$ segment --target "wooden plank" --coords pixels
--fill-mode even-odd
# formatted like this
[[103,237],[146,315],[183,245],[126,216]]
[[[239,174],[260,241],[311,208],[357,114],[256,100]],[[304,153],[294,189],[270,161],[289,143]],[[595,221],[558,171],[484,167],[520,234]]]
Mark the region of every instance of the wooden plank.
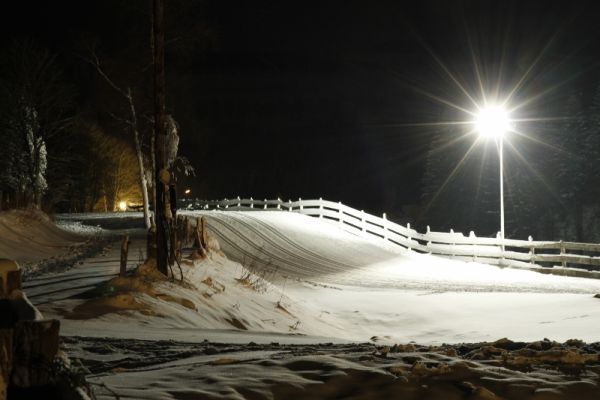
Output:
[[542,254],[536,253],[533,257],[533,262],[552,262],[572,264],[586,265],[593,266],[600,266],[600,257],[593,257],[576,255],[568,254]]

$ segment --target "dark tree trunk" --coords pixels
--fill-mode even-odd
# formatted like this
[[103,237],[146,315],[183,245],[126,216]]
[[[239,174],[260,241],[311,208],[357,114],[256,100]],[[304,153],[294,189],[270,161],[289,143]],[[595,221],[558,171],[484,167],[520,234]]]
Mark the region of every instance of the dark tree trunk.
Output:
[[163,0],[154,0],[153,4],[154,8],[153,12],[154,68],[154,110],[155,118],[154,122],[155,126],[155,148],[154,148],[156,163],[155,177],[156,195],[156,203],[155,207],[156,221],[156,261],[157,269],[165,275],[168,275],[168,242],[169,236],[166,231],[168,227],[168,223],[165,210],[169,205],[165,200],[167,194],[165,189],[166,185],[161,178],[161,174],[166,168],[166,154],[165,150],[166,138],[166,133],[164,121],[165,109],[165,84],[164,61],[164,22],[163,18],[164,6]]

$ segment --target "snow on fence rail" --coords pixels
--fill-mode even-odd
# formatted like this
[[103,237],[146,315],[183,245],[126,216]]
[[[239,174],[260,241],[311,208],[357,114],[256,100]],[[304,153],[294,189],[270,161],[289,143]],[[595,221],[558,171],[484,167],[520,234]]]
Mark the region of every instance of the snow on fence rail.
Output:
[[[387,219],[385,213],[381,218],[342,204],[325,200],[299,200],[295,201],[242,199],[238,198],[211,201],[199,200],[181,200],[182,208],[193,210],[221,210],[237,211],[260,210],[278,210],[298,213],[327,220],[337,224],[343,229],[352,233],[385,241],[413,251],[468,261],[474,261],[496,265],[532,269],[542,272],[573,276],[582,276],[600,278],[600,271],[592,270],[600,266],[600,244],[542,241],[509,239],[478,237],[472,232],[467,236],[459,232],[436,232],[428,230],[423,234],[411,228],[409,223],[405,226],[393,222]],[[586,268],[569,268],[570,265]],[[555,268],[544,268],[552,265]]]

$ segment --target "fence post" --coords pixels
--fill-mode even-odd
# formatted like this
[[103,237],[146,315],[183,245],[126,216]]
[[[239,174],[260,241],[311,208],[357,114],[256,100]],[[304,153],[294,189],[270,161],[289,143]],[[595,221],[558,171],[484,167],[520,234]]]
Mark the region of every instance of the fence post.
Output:
[[322,199],[320,196],[319,201],[320,201],[319,208],[319,218],[323,219],[323,208]]
[[[476,244],[474,240],[473,239],[472,246],[472,261],[475,262],[476,260],[477,253],[476,252]],[[474,239],[476,238],[474,231],[470,231],[469,236],[469,238]]]
[[264,205],[263,209],[265,209],[266,211],[267,207],[267,200],[265,197],[264,202],[265,202]]
[[384,220],[383,227],[383,237],[384,241],[387,241],[387,217],[386,213],[383,213],[382,218]]
[[[412,250],[411,242],[412,238],[410,234],[410,232],[407,233],[408,245],[408,250]],[[411,227],[410,222],[408,222],[406,226],[409,231],[410,231]]]
[[302,199],[300,198],[298,199],[300,210],[303,210],[303,204],[301,203]]
[[564,241],[560,240],[560,246],[561,264],[563,268],[565,268],[567,267],[567,263],[564,258],[565,254],[566,254],[565,249]]
[[499,265],[502,266],[504,265],[504,252],[505,248],[503,239],[501,233],[502,232],[497,232],[497,233],[496,237],[499,242],[500,240],[500,252],[501,252],[499,260]]
[[128,254],[128,250],[130,242],[129,239],[129,235],[125,235],[123,238],[121,247],[120,264],[120,269],[119,276],[123,277],[124,276],[126,275],[127,265]]
[[[529,256],[530,254],[530,263],[533,264],[535,263],[535,248],[533,244],[531,244],[530,249]],[[528,240],[530,243],[534,241],[533,240],[532,235],[528,236]]]
[[340,226],[343,226],[344,221],[343,220],[343,216],[342,205],[341,200],[339,203],[338,201],[339,206],[338,213],[338,221]]
[[281,204],[282,202],[280,198],[278,196],[277,201],[278,199],[277,208],[277,209],[281,210]]
[[364,214],[364,210],[361,210],[361,228],[362,232],[365,232],[366,230]]
[[252,197],[250,197],[250,208],[254,208],[254,201]]
[[237,196],[237,207],[240,208],[241,206],[241,200],[239,196]]
[[[426,227],[426,234],[428,235],[430,232],[430,227],[428,224]],[[428,240],[426,244],[426,247],[429,247],[431,244],[431,240]],[[430,256],[432,253],[431,248],[429,251]]]
[[292,204],[291,204],[292,202],[290,198],[288,201],[288,211],[291,212],[292,212]]

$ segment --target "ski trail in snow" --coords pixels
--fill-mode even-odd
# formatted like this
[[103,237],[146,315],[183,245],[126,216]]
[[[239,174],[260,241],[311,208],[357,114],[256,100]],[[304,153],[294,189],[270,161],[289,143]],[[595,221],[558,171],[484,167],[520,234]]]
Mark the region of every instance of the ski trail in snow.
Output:
[[[114,241],[106,252],[81,261],[72,268],[64,272],[52,274],[44,274],[24,282],[23,286],[29,298],[35,306],[66,299],[84,292],[92,288],[98,284],[118,275],[120,268],[120,241]],[[143,235],[138,235],[131,239],[129,248],[128,269],[138,263],[138,255],[140,250],[145,251],[146,244]]]

